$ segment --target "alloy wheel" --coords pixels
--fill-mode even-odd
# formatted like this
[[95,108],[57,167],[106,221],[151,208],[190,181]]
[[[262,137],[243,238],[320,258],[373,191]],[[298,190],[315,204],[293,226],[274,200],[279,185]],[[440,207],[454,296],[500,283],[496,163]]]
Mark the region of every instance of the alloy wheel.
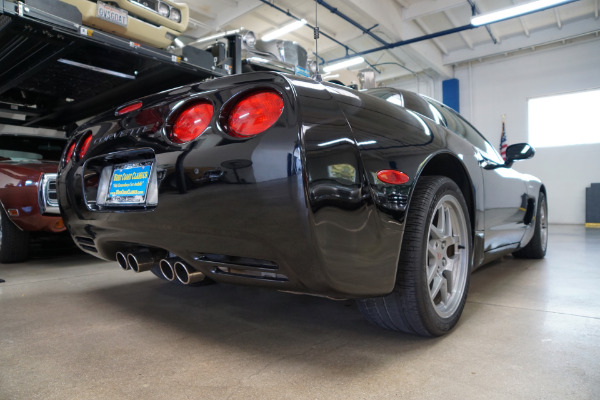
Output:
[[455,197],[450,195],[444,195],[437,204],[428,230],[427,243],[427,264],[426,273],[429,296],[436,312],[440,317],[445,318],[452,316],[460,305],[465,289],[468,272],[469,258],[469,239],[467,235],[468,230],[465,216],[461,206]]

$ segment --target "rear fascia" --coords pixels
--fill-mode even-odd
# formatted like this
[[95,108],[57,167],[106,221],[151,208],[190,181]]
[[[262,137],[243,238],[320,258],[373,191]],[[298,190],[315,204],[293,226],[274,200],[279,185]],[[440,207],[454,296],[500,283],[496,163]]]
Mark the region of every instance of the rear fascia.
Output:
[[[141,247],[149,247],[162,256],[176,255],[214,280],[341,298],[375,296],[389,293],[394,286],[403,224],[393,210],[380,210],[370,186],[353,132],[336,99],[325,86],[308,79],[271,73],[251,73],[179,88],[142,99],[143,107],[120,118],[115,117],[114,110],[98,117],[80,128],[74,140],[89,132],[93,135],[92,145],[83,160],[74,160],[64,166],[59,175],[59,198],[66,225],[82,249],[103,258],[114,260],[116,251],[128,252]],[[284,112],[275,125],[252,139],[237,139],[226,135],[223,118],[217,117],[201,137],[187,145],[174,145],[165,137],[178,110],[201,99],[208,99],[215,107],[215,113],[226,112],[239,96],[264,88],[279,92],[284,99]],[[154,160],[158,203],[140,207],[103,208],[96,203],[94,186],[101,177],[103,167],[141,160]],[[236,266],[264,272],[260,277],[229,274],[224,266],[234,271]],[[167,124],[160,122],[168,115]]]

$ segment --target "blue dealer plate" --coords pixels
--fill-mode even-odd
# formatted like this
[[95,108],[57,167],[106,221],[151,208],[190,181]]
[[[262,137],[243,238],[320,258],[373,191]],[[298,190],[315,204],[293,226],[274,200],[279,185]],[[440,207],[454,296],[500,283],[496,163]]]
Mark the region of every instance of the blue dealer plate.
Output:
[[119,165],[114,168],[107,197],[107,203],[112,204],[145,204],[148,185],[151,173],[152,163],[138,163]]

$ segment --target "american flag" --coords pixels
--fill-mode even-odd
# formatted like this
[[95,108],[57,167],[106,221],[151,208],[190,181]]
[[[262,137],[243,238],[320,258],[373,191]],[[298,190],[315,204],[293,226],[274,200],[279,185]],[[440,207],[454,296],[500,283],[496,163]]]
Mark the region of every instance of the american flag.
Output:
[[500,153],[504,161],[506,161],[506,152],[508,145],[507,146],[507,141],[505,129],[505,117],[503,114],[502,119],[502,131],[500,143]]

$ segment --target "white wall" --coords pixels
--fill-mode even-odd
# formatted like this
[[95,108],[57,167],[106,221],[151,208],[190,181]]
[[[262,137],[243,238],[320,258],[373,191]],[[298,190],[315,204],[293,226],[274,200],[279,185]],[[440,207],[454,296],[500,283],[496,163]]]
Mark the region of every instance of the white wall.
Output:
[[[600,88],[600,39],[570,44],[489,61],[473,63],[469,66],[457,68],[455,76],[459,79],[461,113],[468,119],[497,147],[500,139],[502,114],[506,114],[506,129],[508,144],[526,142],[528,138],[527,99],[537,97]],[[521,172],[530,173],[542,179],[548,191],[550,223],[568,223],[583,224],[585,220],[585,189],[591,182],[600,182],[600,144],[571,146],[556,148],[539,148],[534,159],[515,163],[515,168]],[[600,136],[600,123],[595,128]],[[600,103],[597,109],[600,115]]]
[[423,74],[419,74],[418,76],[408,76],[404,79],[396,80],[384,86],[407,90],[419,93],[438,100],[442,102],[442,81],[434,79],[427,75]]
[[29,134],[39,136],[46,136],[64,138],[65,132],[48,129],[38,128],[32,128],[19,126],[7,125],[0,124],[0,134],[4,133],[9,134]]

